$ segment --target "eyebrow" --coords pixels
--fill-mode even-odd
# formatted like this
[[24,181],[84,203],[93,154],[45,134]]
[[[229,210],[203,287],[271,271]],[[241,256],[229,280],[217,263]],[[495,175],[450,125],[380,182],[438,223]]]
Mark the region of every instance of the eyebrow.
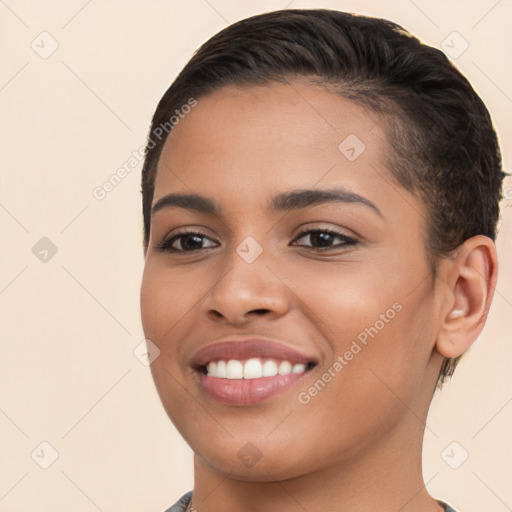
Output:
[[[271,199],[269,209],[274,212],[282,212],[296,210],[330,202],[347,203],[355,203],[364,205],[372,209],[381,217],[384,217],[377,206],[367,198],[343,188],[337,187],[338,188],[320,189],[304,189],[294,190],[278,194]],[[161,210],[167,208],[182,208],[208,214],[218,215],[222,212],[220,206],[213,200],[207,197],[196,194],[170,193],[157,201],[152,208],[152,215]]]

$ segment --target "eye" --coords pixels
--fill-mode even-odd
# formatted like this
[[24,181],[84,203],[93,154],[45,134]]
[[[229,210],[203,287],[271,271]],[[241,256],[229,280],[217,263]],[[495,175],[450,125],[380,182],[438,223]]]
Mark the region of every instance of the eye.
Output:
[[[156,245],[157,250],[164,252],[192,252],[201,249],[215,246],[215,244],[205,233],[198,231],[184,231],[164,239]],[[205,240],[208,240],[214,244],[206,246],[202,245]]]
[[[354,239],[336,231],[328,229],[314,229],[310,230],[304,231],[295,238],[294,242],[303,238],[309,241],[310,247],[319,251],[356,245],[358,242]],[[342,242],[332,245],[335,239],[341,240]],[[292,245],[302,245],[304,244],[294,244]]]
[[[313,229],[304,231],[297,236],[291,245],[296,245],[309,247],[318,251],[322,251],[356,245],[358,242],[354,239],[336,231],[328,229]],[[183,253],[196,251],[218,245],[204,233],[200,231],[184,231],[164,239],[156,245],[156,249],[163,252]],[[309,241],[309,245],[305,244],[296,244],[296,240],[305,239]],[[340,242],[333,245],[337,238]],[[206,240],[209,245],[203,245]]]

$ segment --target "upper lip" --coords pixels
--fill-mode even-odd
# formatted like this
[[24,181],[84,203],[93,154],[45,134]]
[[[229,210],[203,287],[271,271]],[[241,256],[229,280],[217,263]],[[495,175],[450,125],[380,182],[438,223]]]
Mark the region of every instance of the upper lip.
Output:
[[309,355],[289,346],[276,341],[264,338],[257,338],[252,338],[221,340],[205,346],[198,350],[192,357],[192,365],[198,369],[205,366],[212,361],[224,360],[225,361],[232,359],[239,360],[246,360],[252,358],[286,360],[293,364],[301,363],[305,364],[312,363],[316,364],[318,361],[316,357]]

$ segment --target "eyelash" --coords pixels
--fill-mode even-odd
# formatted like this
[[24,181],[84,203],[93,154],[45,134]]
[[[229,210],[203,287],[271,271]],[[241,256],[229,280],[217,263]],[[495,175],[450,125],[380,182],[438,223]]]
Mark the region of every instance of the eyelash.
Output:
[[[329,250],[338,249],[345,246],[353,246],[359,243],[358,241],[334,230],[328,229],[322,229],[316,228],[302,231],[296,236],[293,242],[307,235],[318,233],[325,233],[339,238],[344,242],[337,245],[322,248],[307,246],[302,247],[308,247],[317,252],[324,252]],[[209,238],[207,234],[198,229],[194,231],[183,231],[163,240],[156,245],[156,249],[161,252],[178,253],[191,253],[202,250],[204,248],[200,248],[189,250],[176,249],[171,246],[176,241],[188,235],[198,235],[203,238]]]

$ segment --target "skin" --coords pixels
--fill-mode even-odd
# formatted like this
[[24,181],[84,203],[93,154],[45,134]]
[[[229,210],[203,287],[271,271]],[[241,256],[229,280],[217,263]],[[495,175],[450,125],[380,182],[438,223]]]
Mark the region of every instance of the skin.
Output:
[[[432,277],[425,247],[427,213],[420,198],[398,186],[386,166],[388,148],[382,120],[362,107],[311,84],[297,82],[254,87],[226,87],[198,100],[198,105],[171,131],[159,162],[153,204],[170,192],[197,193],[214,199],[222,209],[220,217],[181,208],[163,208],[153,215],[141,291],[141,308],[144,333],[162,351],[150,368],[166,412],[195,453],[194,507],[199,511],[301,511],[348,510],[355,512],[374,510],[410,512],[442,510],[424,488],[420,458],[426,417],[443,357],[459,355],[470,346],[482,329],[496,279],[496,253],[492,241],[481,236],[470,239],[450,257],[440,261],[436,278]],[[189,364],[192,352],[227,335],[267,336],[315,356],[318,363],[296,386],[267,401],[248,407],[227,406],[204,395]],[[380,212],[364,204],[329,202],[288,212],[272,212],[266,208],[272,196],[294,189],[322,189],[338,186],[370,200]],[[354,339],[397,302],[403,307],[307,405],[298,401],[299,392],[307,391],[350,347]],[[202,249],[186,253],[160,252],[155,246],[182,228],[206,233]],[[333,236],[330,250],[320,251],[308,233],[297,238],[300,232],[324,227],[356,240],[356,245],[341,245],[343,240]],[[355,161],[349,161],[337,147],[350,134],[355,134],[367,147]],[[235,250],[248,235],[254,238],[264,251],[249,265]],[[260,459],[248,468],[240,455],[249,441],[256,449]]]

